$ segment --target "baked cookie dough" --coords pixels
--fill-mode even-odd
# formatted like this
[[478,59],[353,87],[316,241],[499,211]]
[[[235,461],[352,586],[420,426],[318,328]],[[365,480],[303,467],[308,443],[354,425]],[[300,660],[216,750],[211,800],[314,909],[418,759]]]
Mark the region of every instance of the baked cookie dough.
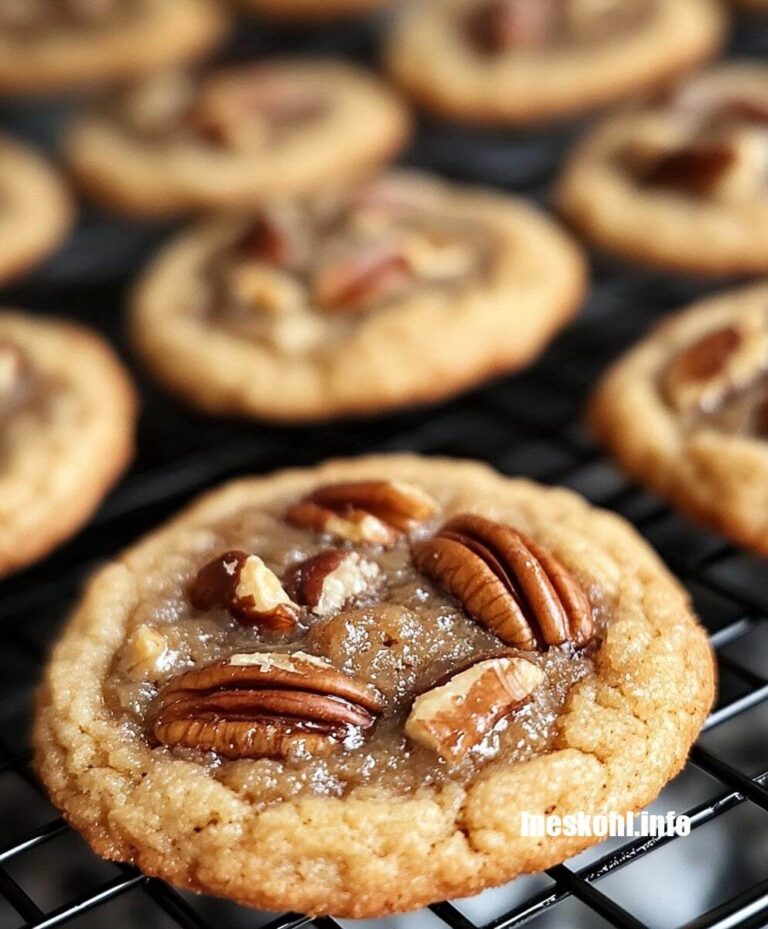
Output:
[[715,53],[723,38],[726,24],[721,5],[708,0],[505,0],[417,0],[403,5],[385,51],[390,72],[404,89],[423,106],[443,116],[462,121],[515,125],[542,122],[598,107],[646,87],[664,83]]
[[349,64],[301,59],[237,66],[198,77],[181,73],[163,73],[119,95],[76,122],[67,145],[71,168],[85,190],[109,206],[135,214],[163,214],[220,207],[240,210],[260,204],[267,198],[309,194],[332,185],[345,185],[368,174],[393,157],[407,141],[411,123],[407,109],[395,93],[375,77]]
[[746,546],[768,555],[768,513],[764,504],[768,479],[768,284],[760,283],[707,298],[662,323],[613,367],[596,392],[590,411],[594,430],[628,472],[674,502],[681,510]]
[[616,116],[588,134],[567,165],[556,196],[564,216],[596,245],[627,258],[668,269],[710,276],[757,273],[768,269],[768,66],[747,61],[721,66],[692,79],[664,101]]
[[260,908],[362,917],[412,909],[436,900],[470,894],[561,861],[596,841],[585,837],[524,838],[520,813],[604,813],[641,809],[681,767],[713,700],[713,658],[682,589],[628,523],[566,491],[508,479],[475,462],[383,455],[238,481],[219,488],[96,575],[52,655],[39,696],[34,738],[35,764],[54,802],[100,855],[132,863],[181,887],[223,895]]
[[26,270],[52,253],[64,240],[71,228],[74,215],[74,202],[66,186],[50,166],[35,151],[0,134],[0,284]]
[[216,0],[53,0],[0,0],[0,93],[15,94],[48,92],[55,93],[81,85],[128,80],[157,70],[197,59],[207,53],[224,37],[228,21]]
[[495,193],[450,185],[424,175],[401,172],[384,176],[342,196],[324,196],[306,205],[280,203],[251,218],[210,220],[184,233],[160,254],[139,283],[130,320],[134,342],[153,373],[168,386],[205,410],[277,420],[312,420],[351,414],[367,414],[445,398],[489,377],[527,365],[579,306],[585,290],[585,265],[578,247],[548,218],[525,202]]
[[0,576],[39,559],[74,533],[86,522],[132,457],[136,402],[131,382],[109,347],[97,336],[79,325],[3,310],[0,314]]
[[393,0],[242,0],[243,5],[248,9],[279,18],[290,19],[315,20],[360,14],[379,9],[391,4]]

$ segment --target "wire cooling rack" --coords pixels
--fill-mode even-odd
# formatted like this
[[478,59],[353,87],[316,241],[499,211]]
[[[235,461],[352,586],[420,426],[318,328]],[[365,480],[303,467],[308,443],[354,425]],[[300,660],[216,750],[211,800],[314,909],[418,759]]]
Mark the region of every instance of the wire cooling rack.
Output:
[[[34,685],[52,640],[85,577],[93,568],[206,488],[235,475],[315,462],[336,455],[404,450],[479,458],[505,472],[569,486],[630,519],[687,585],[718,654],[720,697],[682,775],[665,790],[653,810],[688,812],[694,829],[688,838],[613,839],[564,864],[469,900],[438,903],[420,913],[364,925],[501,929],[509,927],[677,927],[756,927],[768,924],[768,600],[764,563],[691,525],[650,494],[629,482],[591,443],[580,424],[585,398],[606,363],[639,337],[655,318],[703,292],[690,281],[656,276],[596,261],[593,291],[585,311],[533,368],[434,409],[335,426],[287,430],[206,418],[190,412],[142,382],[143,404],[137,461],[87,529],[43,563],[0,583],[0,929],[117,926],[121,929],[287,929],[347,926],[348,921],[254,912],[217,899],[182,893],[133,869],[99,860],[51,808],[30,770],[27,737]],[[1,302],[82,319],[105,332],[130,357],[121,337],[120,316],[129,277],[165,229],[134,227],[88,213],[63,255]],[[524,137],[463,131],[442,125],[423,125],[407,161],[459,178],[492,183],[546,200],[547,184],[576,127]],[[376,24],[331,31],[284,34],[258,29],[239,38],[230,52],[245,55],[255,48],[334,50],[369,59],[375,46]],[[3,126],[48,143],[65,117],[60,107],[6,105],[0,114]],[[735,47],[756,53],[768,47],[768,27],[742,22]]]

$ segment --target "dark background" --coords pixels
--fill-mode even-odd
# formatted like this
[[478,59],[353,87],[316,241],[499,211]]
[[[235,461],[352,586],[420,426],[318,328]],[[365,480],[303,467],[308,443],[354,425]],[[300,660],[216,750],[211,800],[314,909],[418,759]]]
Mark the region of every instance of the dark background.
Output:
[[[13,291],[0,294],[0,304],[78,318],[96,327],[116,343],[141,383],[143,403],[137,461],[87,529],[43,563],[0,583],[0,929],[59,925],[124,929],[297,927],[309,922],[304,916],[262,914],[209,898],[179,893],[128,868],[101,861],[57,817],[28,770],[27,735],[34,685],[51,642],[84,578],[95,566],[178,509],[198,492],[232,476],[318,461],[330,456],[401,450],[480,458],[505,472],[569,486],[630,519],[685,581],[717,650],[720,670],[720,701],[681,776],[664,791],[652,809],[693,813],[692,836],[669,841],[611,840],[548,872],[524,878],[473,899],[437,905],[418,914],[359,924],[380,927],[542,927],[755,927],[768,925],[768,592],[765,564],[695,527],[629,481],[592,445],[581,423],[585,399],[604,366],[665,313],[705,291],[700,285],[594,259],[594,286],[585,310],[533,367],[436,408],[367,421],[299,429],[285,429],[202,417],[166,398],[144,380],[122,338],[122,317],[127,285],[152,249],[174,227],[120,222],[86,207],[75,235],[59,256]],[[546,201],[549,182],[583,123],[525,135],[467,130],[423,120],[405,163],[437,170],[452,178],[492,184]],[[374,63],[383,18],[287,31],[261,23],[243,23],[224,57],[247,58],[268,51],[322,51]],[[53,149],[73,104],[41,101],[0,104],[0,126]],[[742,18],[731,45],[740,54],[761,55],[768,49],[768,19]],[[317,927],[358,924],[318,918]]]

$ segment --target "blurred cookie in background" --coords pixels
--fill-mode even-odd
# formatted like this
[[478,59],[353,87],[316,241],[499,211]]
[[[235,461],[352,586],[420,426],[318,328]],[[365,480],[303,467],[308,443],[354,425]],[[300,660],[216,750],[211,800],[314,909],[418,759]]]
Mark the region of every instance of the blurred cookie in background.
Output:
[[134,214],[159,215],[217,207],[242,209],[262,203],[266,198],[309,194],[328,185],[349,183],[371,173],[398,153],[408,139],[411,123],[409,112],[396,94],[375,77],[351,65],[327,61],[285,60],[227,68],[198,78],[180,72],[158,76],[96,108],[74,124],[67,146],[70,167],[85,190],[105,205]]
[[0,94],[49,93],[56,94],[74,87],[133,79],[161,68],[192,61],[208,53],[226,34],[228,23],[223,4],[210,0],[0,0]]
[[447,118],[469,122],[510,125],[534,124],[579,113],[618,100],[642,88],[666,82],[714,54],[723,42],[727,22],[721,6],[713,0],[416,0],[401,7],[385,53],[391,75],[421,106]]
[[75,211],[74,202],[66,185],[51,166],[33,150],[5,136],[0,136],[0,283],[4,283],[43,260],[61,245],[71,229]]
[[63,540],[74,534],[93,512],[132,457],[137,403],[131,381],[111,349],[100,337],[81,326],[57,320],[41,319],[4,309],[0,311],[0,577],[42,557]]
[[299,20],[335,18],[336,17],[358,15],[392,5],[393,0],[240,0],[246,9],[278,18]]
[[566,166],[556,197],[563,213],[591,242],[618,255],[664,268],[710,276],[768,272],[768,66],[754,61],[724,65],[692,79],[661,102],[613,116],[585,137]]
[[586,287],[585,263],[578,247],[550,218],[522,200],[493,192],[451,185],[425,175],[397,171],[344,195],[322,195],[309,204],[279,203],[250,218],[215,218],[180,235],[150,266],[136,292],[131,324],[134,342],[155,376],[203,410],[281,421],[322,420],[349,414],[365,415],[444,399],[491,377],[527,365],[580,306]]
[[768,285],[765,281],[705,299],[664,321],[614,365],[600,385],[592,402],[591,419],[595,432],[630,474],[658,491],[692,517],[720,531],[736,541],[768,556],[768,512],[765,505],[768,477]]

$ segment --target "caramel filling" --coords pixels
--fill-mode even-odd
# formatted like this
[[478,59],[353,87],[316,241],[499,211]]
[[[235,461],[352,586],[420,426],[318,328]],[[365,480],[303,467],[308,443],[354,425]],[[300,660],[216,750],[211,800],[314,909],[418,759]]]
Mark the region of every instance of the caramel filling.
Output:
[[477,284],[490,269],[494,256],[494,235],[484,224],[444,215],[415,201],[368,199],[364,196],[343,201],[304,204],[267,211],[212,256],[203,270],[208,296],[204,312],[216,323],[289,354],[312,353],[337,343],[367,314],[378,312],[427,292],[458,293],[461,289]]
[[[531,575],[509,549],[503,527],[485,522],[483,531],[494,532],[496,558],[515,570],[517,596],[530,622],[545,626],[559,609],[574,621],[576,604],[588,604],[589,617],[562,634],[559,645],[531,642],[516,648],[477,618],[478,602],[470,588],[440,567],[428,576],[416,565],[411,547],[433,537],[444,519],[417,488],[371,482],[335,487],[304,499],[325,511],[324,522],[289,499],[271,511],[247,510],[213,527],[209,563],[198,551],[175,555],[168,576],[153,583],[152,594],[136,608],[104,689],[109,706],[152,743],[209,767],[212,773],[256,802],[267,803],[303,793],[339,796],[356,789],[402,795],[426,786],[468,782],[492,759],[511,764],[552,748],[567,695],[575,683],[593,671],[592,655],[613,609],[594,586],[574,599],[561,564],[529,540],[537,566]],[[277,606],[291,605],[293,623],[278,629],[263,618]],[[374,518],[393,531],[385,539],[360,514]],[[466,551],[464,567],[472,571],[472,552]],[[261,611],[259,622],[251,622],[254,609]]]

